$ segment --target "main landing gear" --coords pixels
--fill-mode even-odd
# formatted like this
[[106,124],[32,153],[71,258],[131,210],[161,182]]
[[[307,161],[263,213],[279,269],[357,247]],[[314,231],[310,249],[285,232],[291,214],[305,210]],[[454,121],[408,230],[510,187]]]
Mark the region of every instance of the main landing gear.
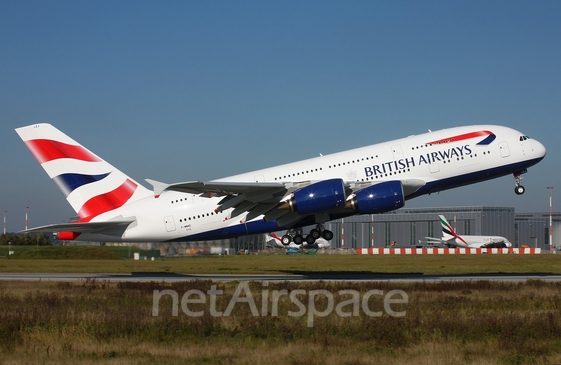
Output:
[[512,174],[514,175],[515,183],[515,188],[514,190],[517,195],[521,195],[524,194],[525,190],[524,186],[520,185],[520,183],[522,179],[521,174],[525,172],[524,170],[523,172],[519,172]]
[[333,239],[333,232],[329,230],[324,229],[323,225],[319,224],[315,228],[311,230],[309,234],[304,237],[303,235],[302,228],[291,229],[287,234],[283,235],[281,239],[281,243],[286,246],[293,242],[297,245],[307,244],[312,246],[318,238],[322,237],[322,238],[328,241]]

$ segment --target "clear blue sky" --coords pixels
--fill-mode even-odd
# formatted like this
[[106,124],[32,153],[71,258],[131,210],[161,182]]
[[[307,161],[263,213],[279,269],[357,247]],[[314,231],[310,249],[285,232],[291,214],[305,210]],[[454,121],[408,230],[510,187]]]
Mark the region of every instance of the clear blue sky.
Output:
[[549,211],[548,186],[554,186],[553,201],[561,207],[560,155],[561,117],[561,1],[98,1],[0,1],[0,158],[1,164],[0,211],[8,211],[8,232],[24,229],[25,206],[30,206],[29,226],[63,222],[75,214],[16,134],[13,128],[40,122],[50,122],[141,183],[147,178],[168,182],[213,179],[278,164],[452,126],[486,123],[508,125],[543,142],[549,151],[545,159],[524,176],[525,195],[516,197],[511,176],[412,200],[406,207],[478,205],[515,207],[517,212]]

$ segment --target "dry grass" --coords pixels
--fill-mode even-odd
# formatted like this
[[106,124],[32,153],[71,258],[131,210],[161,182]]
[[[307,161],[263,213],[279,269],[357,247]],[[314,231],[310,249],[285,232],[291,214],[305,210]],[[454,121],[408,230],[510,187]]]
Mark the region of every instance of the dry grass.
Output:
[[[224,311],[238,283],[186,282],[169,284],[157,283],[114,283],[89,281],[77,283],[0,282],[0,363],[5,364],[242,364],[447,364],[552,364],[561,363],[561,284],[532,281],[526,283],[474,282],[412,283],[376,283],[368,282],[346,283],[321,282],[303,283],[269,283],[267,290],[324,289],[334,293],[345,288],[364,293],[372,289],[383,290],[401,289],[407,293],[410,303],[397,305],[407,313],[404,317],[370,317],[363,314],[357,317],[339,317],[334,312],[323,318],[316,317],[312,328],[306,326],[306,318],[285,315],[294,306],[287,300],[280,302],[279,316],[253,317],[248,304],[238,304],[231,317],[213,317],[208,314],[208,304],[195,305],[193,309],[206,310],[203,317],[189,317],[180,311],[177,317],[171,315],[171,299],[162,299],[159,316],[151,316],[154,290],[173,289],[181,295],[191,288],[207,292],[213,284],[226,293],[217,299],[217,309]],[[251,291],[259,308],[263,287],[262,283],[249,283]],[[379,300],[369,303],[373,308],[380,304]]]
[[367,348],[357,349],[357,345],[348,341],[339,341],[328,346],[310,341],[284,344],[278,343],[259,343],[255,341],[241,344],[235,341],[217,341],[193,344],[173,344],[167,345],[139,344],[132,341],[118,341],[110,344],[87,343],[74,346],[67,344],[44,347],[31,343],[28,350],[13,354],[1,363],[6,364],[38,363],[47,364],[148,364],[242,364],[247,365],[308,364],[312,365],[339,364],[377,364],[400,365],[406,363],[422,365],[447,365],[474,364],[487,365],[510,364],[545,364],[558,362],[561,357],[552,357],[540,360],[533,357],[510,355],[508,351],[498,350],[492,344],[482,343],[475,346],[468,345],[463,348],[461,343],[437,343],[423,344],[396,351],[374,351]]

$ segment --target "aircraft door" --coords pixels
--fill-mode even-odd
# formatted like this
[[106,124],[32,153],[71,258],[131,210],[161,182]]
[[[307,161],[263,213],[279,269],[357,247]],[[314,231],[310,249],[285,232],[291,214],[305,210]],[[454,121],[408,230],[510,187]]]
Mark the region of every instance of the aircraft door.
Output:
[[431,173],[438,173],[440,170],[439,166],[439,162],[435,160],[429,164],[429,168]]
[[175,225],[174,221],[173,216],[166,216],[168,217],[164,217],[164,221],[167,232],[170,232],[175,231],[176,228]]
[[509,148],[507,142],[501,142],[500,141],[499,146],[501,157],[505,158],[510,156],[510,153]]

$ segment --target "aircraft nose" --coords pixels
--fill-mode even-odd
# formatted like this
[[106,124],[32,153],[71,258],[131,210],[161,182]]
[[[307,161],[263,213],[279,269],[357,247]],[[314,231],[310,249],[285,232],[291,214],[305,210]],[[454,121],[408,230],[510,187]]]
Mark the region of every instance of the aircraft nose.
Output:
[[532,150],[537,156],[541,158],[545,157],[546,153],[546,149],[544,145],[538,141],[537,140],[533,140],[534,144],[533,142]]

